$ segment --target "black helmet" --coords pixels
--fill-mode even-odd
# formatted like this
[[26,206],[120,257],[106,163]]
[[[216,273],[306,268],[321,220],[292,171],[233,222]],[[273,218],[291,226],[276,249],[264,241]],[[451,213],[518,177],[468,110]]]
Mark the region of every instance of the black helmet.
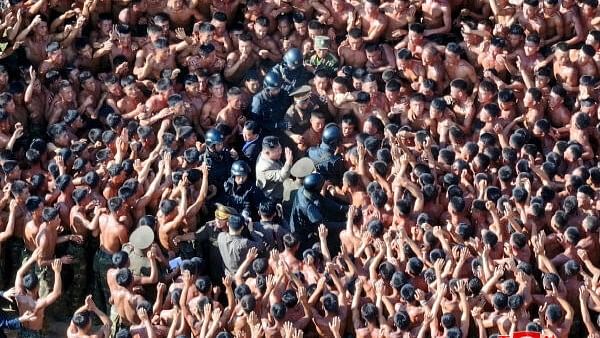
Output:
[[231,167],[231,175],[234,176],[249,176],[250,172],[250,168],[248,164],[244,161],[242,160],[238,160],[233,163]]
[[290,48],[285,54],[283,58],[283,62],[284,61],[286,66],[290,69],[295,69],[302,65],[303,61],[303,56],[301,51],[297,48]]
[[333,123],[329,123],[324,129],[323,131],[322,138],[322,142],[332,148],[336,148],[338,145],[342,137],[342,133],[341,130],[337,124]]
[[323,176],[319,173],[312,173],[304,178],[303,183],[303,185],[306,191],[313,193],[319,193],[324,184],[324,180]]
[[224,138],[221,132],[214,128],[212,128],[207,131],[205,135],[206,145],[209,146],[215,145],[221,143],[223,143],[224,139]]
[[265,88],[280,88],[282,85],[282,79],[279,73],[273,71],[269,71],[266,75],[263,82]]

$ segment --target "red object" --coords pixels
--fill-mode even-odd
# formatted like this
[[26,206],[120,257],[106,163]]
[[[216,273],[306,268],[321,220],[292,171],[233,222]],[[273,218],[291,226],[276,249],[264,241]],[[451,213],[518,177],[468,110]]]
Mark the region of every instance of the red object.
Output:
[[515,332],[513,333],[511,338],[542,338],[541,335],[542,334],[538,332],[526,331],[521,331],[519,332]]

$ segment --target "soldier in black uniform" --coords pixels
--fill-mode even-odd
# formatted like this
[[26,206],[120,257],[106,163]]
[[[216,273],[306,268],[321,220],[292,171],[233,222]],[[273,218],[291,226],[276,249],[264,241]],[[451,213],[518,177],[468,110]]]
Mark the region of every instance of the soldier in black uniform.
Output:
[[224,205],[235,208],[245,219],[258,219],[258,215],[257,211],[261,202],[265,199],[263,192],[258,188],[254,182],[249,179],[251,170],[248,164],[242,160],[238,160],[233,163],[231,167],[231,175],[228,180],[224,183]]
[[296,89],[304,85],[308,85],[309,80],[313,78],[313,74],[305,68],[303,61],[303,56],[301,51],[297,48],[290,48],[285,54],[282,62],[273,67],[272,71],[280,75],[283,80],[282,90],[288,95]]
[[346,170],[343,161],[343,156],[336,152],[342,138],[342,133],[339,127],[335,123],[330,123],[325,128],[323,132],[321,145],[312,147],[308,150],[308,156],[313,162],[317,171],[327,180],[337,186],[341,186],[343,174]]
[[203,159],[210,169],[209,174],[209,184],[213,185],[218,188],[218,193],[223,193],[223,184],[221,183],[228,179],[231,166],[234,160],[229,151],[225,149],[223,144],[224,138],[221,132],[216,129],[209,129],[205,136],[206,151],[203,155]]
[[261,125],[266,135],[272,135],[276,136],[277,133],[283,134],[283,130],[287,129],[287,125],[284,121],[285,114],[287,109],[291,103],[290,97],[280,89],[283,82],[280,74],[271,71],[265,76],[264,83],[264,88],[253,97],[251,108],[251,119]]
[[328,240],[329,247],[332,252],[338,252],[340,247],[339,238],[339,234],[344,227],[344,222],[330,222],[332,215],[346,215],[348,207],[339,204],[327,198],[323,197],[320,193],[325,181],[323,176],[319,173],[313,173],[304,178],[303,186],[297,191],[291,213],[290,222],[290,230],[296,237],[300,243],[300,247],[297,253],[300,258],[305,250],[310,248],[319,241],[318,232],[318,228],[320,224],[325,224],[329,231]]

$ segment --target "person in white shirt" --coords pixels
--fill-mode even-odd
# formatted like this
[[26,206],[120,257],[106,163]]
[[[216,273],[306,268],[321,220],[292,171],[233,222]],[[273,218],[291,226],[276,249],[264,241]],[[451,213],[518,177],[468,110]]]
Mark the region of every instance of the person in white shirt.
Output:
[[[287,148],[283,151],[278,137],[272,136],[268,136],[263,139],[262,146],[262,150],[256,165],[256,184],[258,188],[262,190],[266,197],[278,202],[282,201],[283,195],[283,181],[287,179],[290,175],[291,167],[293,163],[293,157],[291,149]],[[285,151],[285,161],[282,165],[280,159]]]

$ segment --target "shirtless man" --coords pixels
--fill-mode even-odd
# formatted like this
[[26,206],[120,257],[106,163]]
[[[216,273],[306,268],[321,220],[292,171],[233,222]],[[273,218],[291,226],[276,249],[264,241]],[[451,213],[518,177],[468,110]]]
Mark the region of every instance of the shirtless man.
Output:
[[517,13],[515,17],[511,21],[519,23],[529,34],[534,33],[534,32],[541,36],[545,36],[545,31],[546,27],[544,17],[540,15],[539,4],[539,0],[525,0],[523,3],[523,9]]
[[[15,40],[25,40],[25,50],[27,58],[37,68],[46,57],[46,46],[52,40],[48,33],[48,25],[38,14],[32,21],[29,26],[24,29]],[[33,32],[32,36],[27,37],[32,30]]]
[[[71,230],[72,233],[86,237],[90,233],[97,233],[100,216],[105,211],[100,208],[87,188],[78,188],[73,191],[73,198],[76,204],[71,208],[69,217]],[[88,215],[91,211],[93,216],[90,221]]]
[[294,31],[294,27],[292,18],[290,16],[282,15],[277,17],[277,30],[274,34],[274,39],[275,39],[279,49],[284,52],[291,48],[302,48],[302,40],[296,31]]
[[462,47],[455,43],[450,43],[446,46],[444,63],[445,69],[449,79],[456,79],[460,78],[468,82],[470,88],[474,88],[478,85],[479,81],[474,68],[470,63],[460,57],[463,53]]
[[242,91],[237,87],[231,87],[227,93],[227,105],[217,114],[216,123],[227,126],[231,133],[225,133],[226,139],[240,134],[245,122],[245,118],[242,114]]
[[52,109],[48,111],[46,118],[49,124],[53,124],[59,122],[63,117],[67,110],[72,109],[77,109],[77,102],[75,93],[72,87],[68,81],[61,81],[58,94],[54,99],[51,105]]
[[167,69],[173,70],[176,68],[175,59],[175,52],[177,48],[176,46],[168,46],[168,39],[160,37],[154,44],[154,51],[148,53],[145,59],[138,63],[139,59],[136,62],[134,73],[138,78],[140,80],[150,79],[155,80],[160,79],[162,70]]
[[[83,241],[83,237],[79,235],[68,235],[58,236],[58,228],[61,222],[59,215],[59,211],[55,208],[47,208],[49,207],[43,209],[42,214],[43,223],[40,225],[38,233],[35,240],[36,242],[36,250],[39,250],[37,257],[37,265],[42,268],[49,266],[55,258],[55,254],[56,244],[72,241],[82,245]],[[74,262],[73,257],[69,255],[60,258],[61,264],[70,264]],[[45,289],[41,291],[44,293]]]
[[380,0],[368,0],[363,3],[363,8],[356,13],[352,12],[349,19],[351,23],[351,27],[360,27],[362,31],[366,34],[363,38],[366,43],[378,41],[380,37],[384,35],[388,23],[387,18],[379,9],[380,4]]
[[37,78],[37,74],[32,65],[29,70],[30,79],[25,92],[24,98],[24,102],[29,114],[30,127],[32,132],[39,132],[45,122],[45,115],[50,103],[49,92],[46,88],[42,86],[40,79]]
[[443,0],[425,0],[421,7],[423,14],[423,23],[427,28],[424,32],[425,37],[438,34],[445,34],[449,33],[452,25],[451,9],[448,3]]
[[372,44],[366,48],[366,52],[367,58],[366,68],[369,73],[380,74],[388,70],[393,70],[395,67],[395,62],[394,53],[392,49],[389,45],[385,44]]
[[567,95],[567,91],[561,86],[557,85],[552,88],[549,97],[548,103],[548,107],[552,113],[549,117],[551,122],[553,126],[558,128],[567,126],[570,122],[570,118],[571,114],[569,109],[564,105],[564,100]]
[[143,115],[139,117],[140,120],[148,118],[153,114],[157,113],[168,106],[168,99],[173,93],[173,87],[169,79],[160,79],[156,84],[154,88],[156,92],[146,101]]
[[144,105],[145,99],[138,85],[133,76],[127,76],[121,80],[121,85],[125,96],[118,100],[116,104],[119,111],[123,119],[135,119],[140,114],[144,112]]
[[253,48],[252,37],[248,34],[244,33],[239,36],[238,50],[230,53],[227,57],[227,62],[224,71],[224,76],[226,80],[232,83],[237,83],[241,81],[248,70],[257,66],[259,61],[259,56],[254,52]]
[[[84,304],[78,309],[75,312],[67,330],[67,338],[103,338],[110,336],[111,321],[107,315],[97,308],[91,296],[87,296]],[[102,326],[95,333],[91,330],[93,329],[91,314],[93,313],[98,317],[102,323]]]
[[555,77],[562,85],[564,89],[570,92],[576,92],[578,88],[579,71],[577,67],[571,59],[568,46],[566,43],[558,43],[554,54],[553,71]]
[[140,321],[137,315],[137,308],[146,301],[143,296],[133,293],[134,277],[130,269],[126,268],[122,268],[117,272],[116,279],[117,285],[109,285],[110,289],[110,299],[114,313],[111,317],[116,316],[112,321],[112,330],[113,335],[119,329],[123,327],[128,327]]
[[397,50],[404,48],[408,48],[415,58],[420,58],[426,45],[430,44],[425,40],[424,31],[425,33],[425,26],[420,23],[414,23],[408,25],[408,32],[407,36],[394,47]]
[[217,74],[210,77],[209,82],[209,89],[211,96],[209,100],[205,104],[202,109],[202,112],[200,118],[201,123],[199,124],[205,129],[207,129],[214,125],[218,114],[227,104],[227,101],[225,93],[225,89],[222,77]]
[[277,44],[273,38],[268,35],[269,30],[270,22],[268,18],[263,16],[264,17],[259,17],[254,25],[252,33],[253,47],[255,46],[255,50],[260,58],[264,59],[268,59],[274,62],[278,62],[282,60],[282,55],[277,46]]
[[574,0],[566,0],[561,2],[560,14],[563,16],[564,30],[564,36],[569,39],[564,42],[568,45],[575,45],[585,40],[585,33],[579,12],[579,8]]
[[466,135],[470,135],[472,131],[472,126],[477,113],[474,104],[473,99],[469,93],[468,83],[462,79],[453,79],[450,84],[450,97],[448,101],[451,103],[451,108],[456,118],[457,125],[463,130]]
[[529,129],[533,129],[535,123],[544,117],[545,106],[542,97],[542,93],[538,88],[532,87],[527,90],[525,96],[523,100],[525,111],[525,118],[524,123]]
[[384,37],[387,42],[399,42],[400,38],[408,33],[408,25],[414,22],[417,8],[408,1],[404,0],[395,0],[395,1],[382,4],[381,6],[387,18],[388,25],[387,25]]
[[[72,234],[80,236],[87,241],[90,237],[90,234],[97,236],[100,216],[105,210],[99,206],[97,202],[93,200],[93,196],[89,193],[89,188],[78,188],[72,194],[75,201],[76,205],[71,208],[69,218],[70,229]],[[73,304],[78,304],[82,302],[85,295],[82,293],[86,286],[88,280],[86,274],[75,274],[73,281],[72,288],[67,289],[66,294]],[[84,271],[88,269],[86,247],[79,245],[70,245],[67,252],[72,255],[79,263],[78,267]],[[88,215],[91,211],[93,215],[91,219]]]
[[79,111],[85,111],[87,115],[91,117],[96,116],[96,111],[98,106],[101,102],[102,92],[101,83],[93,77],[91,73],[87,71],[84,71],[79,74],[79,81],[81,88],[79,92],[78,98],[79,106]]
[[65,65],[65,57],[60,45],[58,42],[50,42],[45,49],[47,58],[42,61],[39,67],[39,74],[44,76],[51,70],[59,71],[63,69]]
[[456,125],[454,119],[452,112],[447,108],[446,101],[442,98],[436,98],[431,102],[429,114],[429,122],[432,136],[439,140],[440,146],[445,146],[449,144],[449,138],[448,134],[451,127]]
[[39,228],[43,222],[42,215],[43,205],[43,201],[40,197],[36,196],[32,196],[27,199],[25,204],[26,208],[30,215],[31,219],[27,221],[25,225],[23,237],[25,248],[30,255],[37,247],[35,240],[39,231]]
[[447,78],[446,70],[443,62],[441,59],[440,54],[436,49],[431,46],[427,46],[423,51],[422,58],[422,62],[425,69],[425,77],[432,80],[436,83],[438,92],[444,91],[448,83]]
[[551,46],[558,42],[562,40],[564,35],[564,25],[562,16],[559,11],[560,8],[558,0],[544,0],[542,10],[543,18],[545,22],[545,27],[544,34],[539,37],[542,39],[542,46]]
[[198,55],[199,59],[196,66],[188,65],[190,72],[195,72],[196,70],[203,69],[207,70],[210,74],[218,73],[222,73],[226,65],[226,61],[224,57],[222,57],[216,52],[215,45],[211,43],[207,44],[204,44],[199,47],[197,57]]
[[367,61],[366,51],[365,50],[364,41],[361,30],[357,28],[353,28],[349,30],[347,40],[340,44],[338,50],[338,54],[340,58],[340,65],[347,65],[351,66],[355,68],[364,68]]
[[[230,21],[234,18],[240,4],[240,0],[218,0],[210,3],[210,13],[213,14],[217,12],[221,12],[225,14],[229,21]],[[202,2],[197,0],[193,0],[191,3]]]
[[597,78],[600,73],[598,69],[597,64],[594,60],[594,57],[596,53],[593,47],[589,45],[584,44],[579,50],[576,59],[575,63],[577,66],[579,75],[587,75],[592,76]]
[[22,266],[17,273],[17,278],[15,281],[15,291],[17,304],[20,314],[24,316],[27,312],[34,314],[30,321],[23,323],[23,327],[19,333],[19,337],[43,337],[40,331],[43,329],[44,324],[45,310],[60,298],[62,290],[62,281],[61,276],[62,264],[60,259],[56,259],[52,261],[51,266],[54,273],[54,284],[52,290],[47,296],[39,296],[39,282],[37,277],[34,273],[30,271],[34,263],[36,262],[39,251],[36,251]]
[[484,70],[493,69],[497,71],[499,78],[504,78],[508,72],[506,64],[507,63],[506,58],[503,52],[506,46],[506,42],[504,39],[496,37],[492,39],[489,50],[486,52],[481,53],[478,57],[478,63]]
[[510,4],[508,0],[490,0],[490,6],[495,18],[499,24],[508,27],[510,19],[512,18],[516,11],[515,7]]
[[335,31],[336,35],[342,35],[346,32],[351,14],[355,10],[353,6],[347,2],[342,0],[330,0],[325,3],[325,5],[331,14],[326,23],[332,26]]
[[399,71],[401,76],[410,82],[414,82],[418,81],[420,77],[425,77],[425,68],[419,60],[414,59],[412,54],[408,48],[402,48],[397,52],[396,57],[396,66]]
[[157,215],[157,219],[159,223],[158,235],[161,246],[166,250],[173,251],[175,245],[173,238],[177,235],[185,215],[187,208],[187,190],[186,185],[189,183],[185,174],[177,186],[180,194],[180,199],[179,206],[175,209],[176,203],[174,200],[166,199],[160,202],[159,211]]
[[193,20],[202,22],[207,19],[197,10],[186,6],[186,2],[183,0],[168,0],[165,12],[169,17],[175,28],[184,27],[188,27]]
[[122,245],[129,241],[129,235],[127,227],[120,221],[120,217],[124,210],[123,205],[123,200],[119,197],[113,197],[108,202],[108,207],[109,213],[102,213],[99,220],[100,236],[100,246],[94,257],[93,267],[95,280],[94,298],[98,301],[100,305],[106,309],[110,309],[109,301],[110,295],[107,282],[107,271],[112,265],[112,255],[121,249]]
[[543,61],[542,55],[539,53],[540,49],[540,44],[541,42],[539,36],[536,34],[531,34],[526,37],[524,47],[521,49],[519,49],[512,54],[516,56],[516,67],[521,73],[524,78],[529,78],[533,77],[534,71],[539,63]]

